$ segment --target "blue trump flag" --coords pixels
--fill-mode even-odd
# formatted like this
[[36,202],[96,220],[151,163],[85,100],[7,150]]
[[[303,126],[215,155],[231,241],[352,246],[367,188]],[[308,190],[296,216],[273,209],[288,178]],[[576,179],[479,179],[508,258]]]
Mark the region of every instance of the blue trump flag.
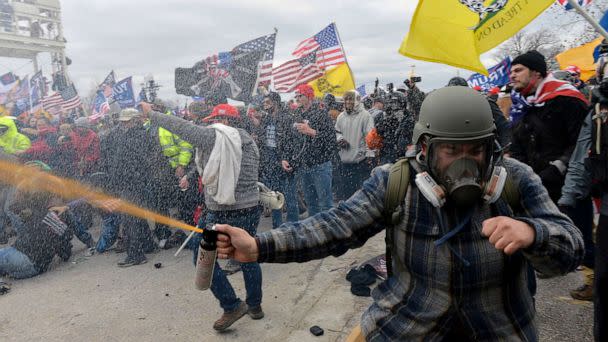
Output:
[[42,71],[38,71],[30,80],[30,96],[32,108],[37,107],[41,102],[42,98],[44,94],[44,79],[42,75]]
[[112,92],[114,100],[118,103],[121,109],[127,108],[134,107],[136,103],[133,89],[132,84],[132,75],[118,82],[113,86],[113,90]]
[[363,97],[367,95],[366,90],[365,84],[362,85],[355,89],[359,94],[362,98]]
[[487,91],[494,87],[501,87],[509,83],[509,76],[511,64],[511,58],[507,57],[502,61],[488,70],[488,76],[476,73],[470,76],[467,82],[470,87],[480,86],[482,90]]
[[[600,25],[603,29],[608,31],[608,11],[606,11],[602,17],[599,23]],[[600,43],[594,50],[593,54],[594,60],[594,62],[595,64],[600,56]]]

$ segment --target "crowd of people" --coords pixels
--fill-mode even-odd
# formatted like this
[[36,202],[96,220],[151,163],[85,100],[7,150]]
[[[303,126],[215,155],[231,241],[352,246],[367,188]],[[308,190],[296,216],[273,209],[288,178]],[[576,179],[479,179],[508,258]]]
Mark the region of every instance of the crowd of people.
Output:
[[[396,89],[376,87],[371,95],[363,96],[351,89],[339,99],[329,93],[319,100],[310,85],[297,86],[294,98],[287,101],[280,94],[265,90],[247,107],[229,105],[225,98],[211,97],[190,104],[183,118],[164,107],[160,101],[140,104],[93,123],[87,116],[53,118],[43,113],[22,118],[0,117],[0,159],[86,184],[112,196],[199,227],[219,224],[219,256],[232,259],[224,266],[215,265],[211,289],[224,312],[213,328],[222,332],[247,313],[254,319],[262,319],[262,262],[299,262],[343,253],[362,244],[374,234],[387,229],[387,263],[393,274],[373,292],[374,303],[364,314],[360,329],[369,340],[455,338],[536,340],[533,299],[537,279],[579,270],[586,276],[584,284],[570,293],[576,299],[595,302],[595,338],[605,340],[608,327],[608,157],[605,124],[608,113],[608,80],[603,82],[607,57],[601,57],[594,87],[580,80],[580,70],[574,66],[551,73],[542,54],[532,50],[513,59],[509,85],[487,91],[469,88],[466,80],[458,76],[446,81],[446,87],[424,94],[412,77]],[[117,212],[110,201],[94,205],[85,198],[68,202],[53,193],[32,190],[31,184],[40,181],[35,175],[22,179],[29,184],[0,184],[0,275],[16,279],[29,278],[48,270],[55,257],[66,262],[71,256],[73,235],[85,245],[87,257],[113,250],[127,253],[117,266],[126,267],[147,263],[146,254],[184,244],[187,234],[143,218]],[[259,182],[285,196],[284,209],[264,208],[260,205]],[[226,276],[241,270],[245,279],[246,301],[240,300]],[[271,215],[273,231],[257,234],[261,215]],[[196,260],[201,234],[186,242]],[[596,236],[593,198],[602,199]],[[88,232],[95,222],[100,222],[102,232],[96,239]],[[387,206],[386,197],[394,192],[400,193],[397,205]],[[10,291],[9,281],[0,277],[0,294]],[[502,197],[508,187],[515,189],[515,201]],[[391,183],[393,174],[401,174],[404,186]]]

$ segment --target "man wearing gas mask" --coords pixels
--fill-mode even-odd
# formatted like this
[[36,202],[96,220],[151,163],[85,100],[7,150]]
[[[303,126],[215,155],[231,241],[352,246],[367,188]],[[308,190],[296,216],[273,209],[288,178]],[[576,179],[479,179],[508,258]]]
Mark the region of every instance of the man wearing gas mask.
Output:
[[[375,168],[372,175],[352,197],[338,206],[306,220],[282,225],[279,229],[259,234],[254,238],[236,228],[225,225],[219,226],[218,255],[222,258],[234,258],[243,262],[251,261],[284,263],[305,261],[344,254],[348,249],[362,246],[368,238],[386,229],[390,249],[392,274],[372,291],[373,302],[363,315],[359,330],[368,341],[467,340],[489,341],[502,340],[537,340],[534,302],[528,286],[529,266],[548,274],[562,274],[573,270],[582,259],[583,245],[580,233],[568,218],[559,212],[549,197],[540,180],[529,167],[515,160],[502,158],[494,147],[495,129],[489,104],[483,96],[466,87],[449,87],[434,91],[424,100],[414,132],[414,141],[423,147],[418,156],[405,162],[409,175],[400,179],[408,186],[395,211],[388,211],[386,197],[398,187],[403,189],[391,174],[398,170],[390,165]],[[512,208],[501,195],[504,183],[512,183],[519,193],[518,209]]]
[[382,147],[380,151],[380,159],[381,163],[391,163],[405,155],[407,146],[411,144],[411,140],[413,129],[415,122],[414,116],[406,110],[406,96],[399,92],[392,92],[387,94],[384,100],[386,102],[385,111],[375,118],[374,123],[377,133],[382,139]]

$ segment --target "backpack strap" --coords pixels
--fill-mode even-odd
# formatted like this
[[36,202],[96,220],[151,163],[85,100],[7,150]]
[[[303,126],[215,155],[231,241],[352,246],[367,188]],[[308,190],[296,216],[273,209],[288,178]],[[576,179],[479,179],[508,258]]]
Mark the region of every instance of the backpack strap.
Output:
[[513,212],[515,214],[522,211],[523,209],[520,202],[521,198],[518,186],[517,185],[510,175],[508,175],[501,195],[501,198],[506,201],[509,206]]
[[385,239],[386,247],[386,252],[385,257],[388,277],[392,276],[392,255],[391,251],[393,240],[393,227],[398,223],[400,216],[399,206],[405,198],[409,184],[410,176],[409,162],[407,158],[403,158],[398,160],[391,166],[387,183],[384,201],[384,219],[386,227],[386,235]]
[[406,157],[395,162],[390,169],[384,201],[384,214],[385,222],[395,225],[399,219],[399,214],[398,207],[403,201],[406,195],[408,189],[410,177],[409,161]]

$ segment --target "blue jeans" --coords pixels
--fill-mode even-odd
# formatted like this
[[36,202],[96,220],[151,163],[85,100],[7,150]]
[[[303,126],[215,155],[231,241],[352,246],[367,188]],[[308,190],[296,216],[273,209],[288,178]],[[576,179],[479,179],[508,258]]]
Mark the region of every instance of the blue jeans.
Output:
[[15,279],[23,279],[32,277],[40,273],[30,259],[24,254],[13,247],[8,247],[0,249],[0,275],[7,275]]
[[23,224],[20,219],[18,215],[11,211],[10,206],[12,205],[15,192],[15,188],[8,188],[1,191],[0,194],[0,235],[4,233],[6,229],[6,225],[10,223],[13,230],[18,234],[20,233],[20,230]]
[[300,178],[305,200],[308,207],[308,211],[309,217],[313,216],[320,212],[328,210],[333,206],[332,181],[332,163],[329,161],[324,163],[300,169],[297,173]]
[[299,206],[297,188],[298,183],[298,179],[296,175],[292,174],[287,174],[283,180],[283,193],[285,197],[285,203],[287,211],[286,222],[295,222],[299,221]]
[[365,159],[364,161],[357,163],[341,163],[339,167],[338,187],[336,192],[339,200],[347,200],[358,190],[362,187],[363,182],[370,177],[371,167]]
[[[225,211],[210,211],[207,215],[206,222],[211,223],[226,224],[246,230],[251,236],[255,236],[260,218],[260,209],[258,207],[239,210]],[[230,312],[237,309],[241,301],[236,295],[233,288],[228,280],[226,275],[216,261],[211,287],[211,291],[219,301],[222,308],[225,312]],[[249,263],[241,263],[241,270],[243,274],[247,296],[245,301],[249,307],[256,307],[261,305],[262,297],[262,274],[260,266],[256,261]],[[196,264],[196,257],[198,253],[198,242],[194,251],[194,259]],[[200,234],[194,237],[200,242]]]
[[118,236],[120,224],[120,215],[116,213],[110,213],[102,212],[102,219],[101,234],[97,243],[96,247],[97,253],[102,253],[106,251],[114,245]]
[[88,247],[93,247],[93,239],[91,235],[85,226],[82,222],[80,218],[72,209],[68,209],[65,213],[68,219],[68,221],[71,225],[75,236],[84,244]]
[[[284,180],[282,179],[284,173],[281,169],[277,167],[273,168],[268,166],[262,173],[260,181],[266,185],[270,190],[284,192],[283,187]],[[281,225],[283,221],[282,216],[282,209],[272,209],[272,227],[276,228]],[[278,160],[278,156],[272,159],[274,160]]]

